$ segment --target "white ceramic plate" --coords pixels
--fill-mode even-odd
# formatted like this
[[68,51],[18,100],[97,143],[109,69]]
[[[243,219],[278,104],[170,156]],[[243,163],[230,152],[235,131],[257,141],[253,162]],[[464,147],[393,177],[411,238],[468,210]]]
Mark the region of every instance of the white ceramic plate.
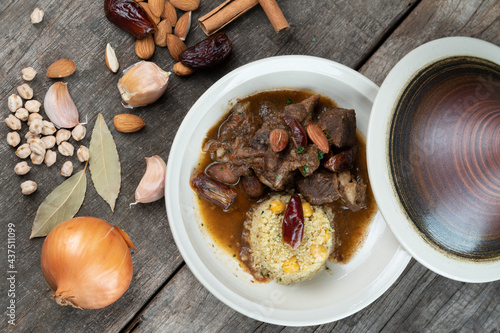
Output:
[[432,41],[415,49],[405,56],[391,71],[384,81],[375,100],[371,115],[367,140],[367,157],[368,167],[372,188],[380,209],[386,221],[400,242],[416,260],[428,268],[439,274],[448,278],[465,282],[488,282],[500,279],[500,260],[492,261],[473,261],[451,256],[424,239],[409,220],[395,192],[390,175],[388,153],[389,146],[388,140],[393,112],[401,91],[419,70],[441,59],[454,56],[473,56],[489,60],[500,65],[500,47],[481,40],[464,37],[450,37]]
[[214,295],[227,305],[249,317],[274,324],[294,326],[315,325],[342,319],[364,308],[384,293],[396,280],[403,271],[411,257],[401,247],[380,215],[376,214],[364,246],[348,265],[330,265],[333,275],[323,272],[310,281],[290,286],[282,286],[273,282],[265,284],[251,283],[251,276],[240,268],[237,261],[213,244],[212,240],[203,230],[197,211],[196,196],[189,184],[191,173],[198,161],[205,133],[226,113],[231,102],[258,91],[280,88],[299,88],[310,89],[333,98],[339,106],[356,110],[358,128],[366,134],[371,107],[378,90],[376,85],[356,71],[334,62],[323,59],[305,56],[280,56],[257,61],[237,69],[226,75],[204,93],[187,114],[178,131],[172,145],[167,168],[165,197],[169,223],[176,243],[185,261],[198,280]]

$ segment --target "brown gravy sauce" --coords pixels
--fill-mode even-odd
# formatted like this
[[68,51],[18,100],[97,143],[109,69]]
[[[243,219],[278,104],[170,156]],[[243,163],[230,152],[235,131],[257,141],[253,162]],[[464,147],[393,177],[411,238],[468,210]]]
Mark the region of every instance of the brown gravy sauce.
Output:
[[[366,159],[366,144],[363,135],[358,131],[356,136],[359,146],[358,157],[352,172],[363,179],[368,184],[367,199],[367,208],[356,212],[352,212],[341,204],[340,200],[329,205],[336,214],[331,226],[335,232],[334,249],[330,257],[331,261],[344,264],[351,260],[362,245],[367,235],[369,226],[378,209],[369,183]],[[239,183],[233,187],[237,193],[235,201],[228,211],[224,211],[219,207],[201,198],[199,200],[199,209],[202,220],[201,226],[206,229],[216,245],[224,250],[247,266],[238,256],[244,245],[242,238],[243,228],[247,213],[258,202],[264,200],[269,193],[259,200],[250,199],[245,194]],[[275,103],[281,110],[289,101],[299,102],[313,95],[311,91],[279,90],[258,93],[240,100],[253,102],[251,107],[258,107],[259,101],[266,100]],[[202,152],[197,166],[193,173],[203,172],[212,161],[209,153]],[[227,114],[216,124],[212,127],[206,135],[206,140],[217,137],[219,128],[229,115],[229,109]],[[318,110],[329,107],[337,107],[336,103],[330,99],[322,96],[318,105]],[[251,272],[256,278],[260,280],[255,272]]]

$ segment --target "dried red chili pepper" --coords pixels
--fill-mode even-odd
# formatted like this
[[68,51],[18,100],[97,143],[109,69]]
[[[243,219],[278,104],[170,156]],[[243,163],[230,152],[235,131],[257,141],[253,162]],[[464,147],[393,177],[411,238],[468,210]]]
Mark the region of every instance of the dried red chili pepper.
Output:
[[292,133],[292,140],[293,140],[295,144],[297,149],[299,149],[299,147],[302,147],[301,151],[302,153],[305,149],[307,144],[307,135],[301,124],[293,117],[289,115],[284,115],[283,119],[287,124],[290,128]]

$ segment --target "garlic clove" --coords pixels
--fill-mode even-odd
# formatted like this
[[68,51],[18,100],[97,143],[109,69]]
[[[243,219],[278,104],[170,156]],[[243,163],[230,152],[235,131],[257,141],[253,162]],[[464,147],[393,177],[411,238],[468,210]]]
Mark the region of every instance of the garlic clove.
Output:
[[123,76],[119,81],[117,86],[123,100],[131,106],[143,106],[153,103],[161,97],[167,88],[170,72],[164,71],[152,62],[143,61],[138,63],[137,63],[127,70]]
[[72,128],[79,124],[79,116],[78,111],[71,97],[66,83],[56,82],[50,87],[45,96],[44,105],[45,112],[53,124],[58,128]]
[[146,171],[137,188],[135,194],[135,198],[136,202],[146,203],[150,203],[160,199],[164,196],[166,165],[162,158],[156,155],[146,159],[147,167]]

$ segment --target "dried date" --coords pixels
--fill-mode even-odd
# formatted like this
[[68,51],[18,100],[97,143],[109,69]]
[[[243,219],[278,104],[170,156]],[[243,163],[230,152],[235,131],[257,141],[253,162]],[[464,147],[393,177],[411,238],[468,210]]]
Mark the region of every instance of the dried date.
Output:
[[192,179],[191,183],[193,187],[200,196],[226,210],[230,207],[236,197],[237,193],[229,187],[217,181],[210,178],[203,173]]
[[301,243],[303,235],[304,229],[304,219],[302,205],[299,195],[295,193],[291,197],[285,211],[284,216],[282,227],[283,238],[284,242],[290,245],[293,250],[297,249]]
[[347,170],[352,168],[357,155],[358,147],[354,146],[350,148],[335,155],[331,157],[324,163],[324,167],[334,172],[339,172]]
[[181,53],[179,57],[180,62],[188,67],[197,69],[202,68],[211,68],[221,63],[229,54],[231,52],[232,44],[228,37],[223,33],[218,33],[194,45]]
[[138,39],[146,37],[154,32],[154,27],[143,8],[139,4],[132,0],[104,0],[104,9],[106,17],[114,24],[121,29],[131,34]]

